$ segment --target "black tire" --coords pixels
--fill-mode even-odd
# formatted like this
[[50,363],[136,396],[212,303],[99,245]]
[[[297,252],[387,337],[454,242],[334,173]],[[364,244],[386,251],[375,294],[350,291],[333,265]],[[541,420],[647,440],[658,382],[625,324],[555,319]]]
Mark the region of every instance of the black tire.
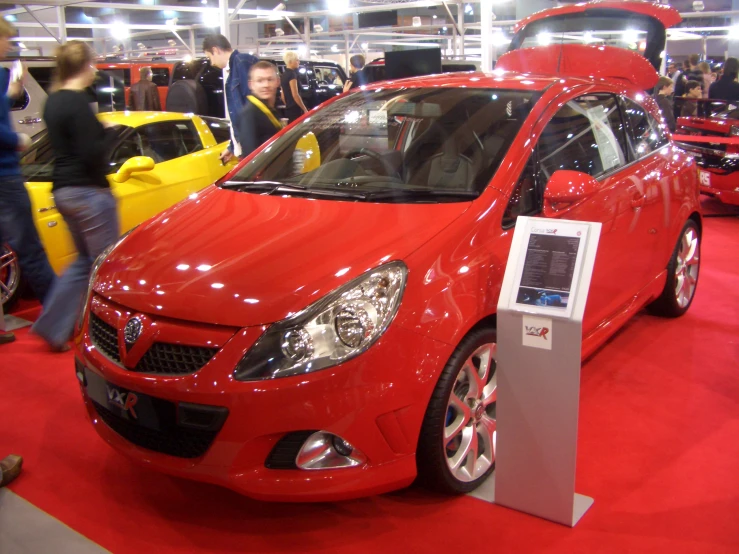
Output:
[[170,86],[167,94],[166,105],[167,111],[171,112],[186,113],[193,113],[199,115],[208,115],[208,102],[206,94],[201,84],[194,80],[190,79],[183,79],[173,82]]
[[[467,335],[454,352],[443,370],[429,403],[423,422],[418,444],[417,455],[418,483],[431,490],[447,494],[458,494],[467,493],[478,487],[495,469],[494,458],[490,468],[472,481],[459,480],[451,471],[448,464],[448,451],[444,443],[444,430],[448,422],[450,398],[464,363],[480,348],[487,344],[496,344],[496,331],[492,328],[480,328]],[[495,374],[495,366],[493,361],[493,368],[487,381],[488,385]],[[494,421],[494,415],[490,416]]]
[[[701,244],[702,238],[697,224],[692,220],[688,220],[682,230],[667,267],[667,278],[665,286],[660,296],[647,307],[648,311],[655,315],[672,318],[682,316],[689,308],[695,296],[700,268]],[[676,291],[679,283],[679,275],[683,267],[680,262],[680,258],[684,253],[686,246],[684,242],[686,236],[691,233],[697,241],[694,286],[687,302],[680,300],[679,295]]]
[[[0,302],[2,302],[3,312],[8,314],[21,296],[25,287],[17,257],[10,247],[6,244],[0,244],[0,282],[3,284],[0,287]],[[7,289],[10,289],[9,297]]]

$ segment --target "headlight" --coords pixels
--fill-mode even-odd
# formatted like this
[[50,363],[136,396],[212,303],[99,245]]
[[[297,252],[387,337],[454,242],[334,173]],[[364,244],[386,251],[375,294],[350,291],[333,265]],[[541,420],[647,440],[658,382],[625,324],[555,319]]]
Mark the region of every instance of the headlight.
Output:
[[321,299],[293,317],[271,325],[237,365],[234,376],[238,381],[280,378],[321,370],[340,364],[362,353],[375,343],[388,327],[398,310],[406,282],[407,268],[403,262],[392,262],[364,274]]
[[98,272],[103,263],[116,246],[117,246],[137,227],[134,227],[125,233],[115,242],[106,248],[95,260],[92,265],[86,294],[84,303],[81,308],[77,323],[76,333],[81,330],[90,302],[93,290],[93,284],[96,278]]

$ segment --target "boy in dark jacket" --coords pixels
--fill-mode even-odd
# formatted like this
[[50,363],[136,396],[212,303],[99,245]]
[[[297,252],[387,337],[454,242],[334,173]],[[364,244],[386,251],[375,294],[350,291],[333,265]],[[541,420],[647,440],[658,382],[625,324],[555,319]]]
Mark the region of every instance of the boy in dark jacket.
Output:
[[660,77],[655,88],[656,93],[654,97],[661,110],[666,123],[671,132],[675,132],[676,124],[671,98],[670,97],[673,93],[675,88],[672,79],[665,77]]

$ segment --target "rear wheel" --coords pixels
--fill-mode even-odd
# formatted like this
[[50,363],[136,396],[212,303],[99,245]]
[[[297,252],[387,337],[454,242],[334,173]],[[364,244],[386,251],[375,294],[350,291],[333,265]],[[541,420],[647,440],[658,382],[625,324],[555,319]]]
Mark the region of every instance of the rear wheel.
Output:
[[693,220],[688,220],[683,229],[667,268],[668,274],[667,281],[660,297],[651,304],[648,308],[651,313],[666,317],[677,317],[683,315],[689,308],[693,300],[699,276],[701,253],[701,236],[697,225]]
[[4,313],[8,313],[18,299],[21,293],[21,272],[17,256],[13,250],[5,243],[0,246],[0,304],[2,304]]
[[428,488],[450,494],[471,492],[493,472],[495,464],[497,383],[496,342],[496,331],[488,328],[474,331],[464,339],[457,348],[444,369],[428,406],[422,428],[417,451],[417,463],[420,482]]

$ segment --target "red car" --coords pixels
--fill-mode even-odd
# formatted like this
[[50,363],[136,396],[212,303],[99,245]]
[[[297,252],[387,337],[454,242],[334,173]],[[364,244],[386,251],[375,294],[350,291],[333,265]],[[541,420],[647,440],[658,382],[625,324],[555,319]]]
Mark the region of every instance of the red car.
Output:
[[[557,44],[510,51],[492,74],[446,75],[384,83],[330,101],[281,132],[217,184],[138,227],[97,261],[76,345],[76,371],[89,415],[98,433],[118,451],[136,462],[171,474],[224,485],[252,497],[271,500],[312,501],[355,497],[402,488],[418,478],[434,489],[458,494],[474,489],[494,470],[496,435],[496,307],[517,216],[524,215],[603,222],[603,227],[584,325],[583,356],[588,356],[644,305],[664,316],[679,316],[690,307],[698,279],[702,225],[696,167],[691,157],[672,144],[653,100],[641,91],[658,80],[652,63],[634,51],[589,44]],[[552,33],[562,23],[571,36],[573,20],[617,26],[639,22],[663,29],[647,40],[664,40],[664,26],[680,18],[673,8],[639,2],[614,2],[558,8],[523,22],[513,42],[523,46],[542,21]],[[663,51],[650,41],[646,53]]]
[[680,146],[694,155],[699,169],[699,177],[700,189],[703,194],[714,197],[725,203],[739,206],[739,103],[734,103],[712,100],[699,102],[700,112],[704,112],[703,116],[682,117],[678,118],[675,140]]

